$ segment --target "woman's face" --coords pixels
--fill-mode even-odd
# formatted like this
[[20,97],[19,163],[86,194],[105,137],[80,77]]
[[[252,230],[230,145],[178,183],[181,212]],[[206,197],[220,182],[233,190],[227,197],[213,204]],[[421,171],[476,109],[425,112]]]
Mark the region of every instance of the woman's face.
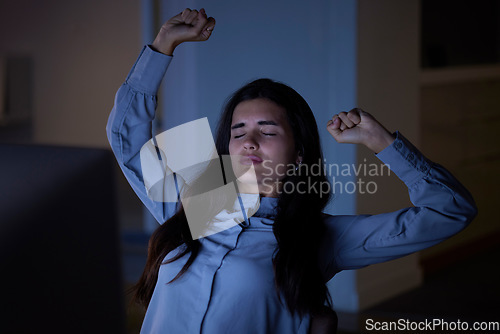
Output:
[[[261,98],[240,102],[233,111],[231,129],[231,138],[229,144],[229,152],[231,156],[233,169],[238,180],[239,192],[259,193],[264,196],[277,197],[277,181],[281,179],[286,175],[287,169],[291,168],[301,160],[296,150],[292,130],[287,120],[285,109],[270,100]],[[255,177],[251,168],[253,166]]]

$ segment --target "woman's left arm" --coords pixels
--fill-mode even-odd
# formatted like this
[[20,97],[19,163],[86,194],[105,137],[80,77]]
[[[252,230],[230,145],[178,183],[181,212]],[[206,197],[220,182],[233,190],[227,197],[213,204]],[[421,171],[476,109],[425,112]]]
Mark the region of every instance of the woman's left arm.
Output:
[[[337,216],[325,216],[326,225],[328,232],[322,246],[322,262],[329,278],[340,270],[360,268],[372,264],[391,260],[418,251],[436,244],[450,237],[465,228],[477,214],[477,208],[471,195],[463,185],[448,171],[443,167],[426,159],[407,139],[398,132],[391,134],[369,114],[357,109],[334,117],[327,125],[327,129],[337,141],[364,144],[374,151],[379,159],[387,165],[408,187],[410,199],[414,206],[393,212],[375,215]],[[347,116],[351,122],[343,121]]]

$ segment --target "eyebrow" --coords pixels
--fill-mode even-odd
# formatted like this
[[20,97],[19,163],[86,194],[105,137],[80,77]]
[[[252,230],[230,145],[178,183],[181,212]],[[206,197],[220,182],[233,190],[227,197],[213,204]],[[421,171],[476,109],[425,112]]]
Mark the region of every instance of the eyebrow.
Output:
[[[271,125],[278,126],[278,125],[275,121],[267,120],[262,120],[257,122],[260,125]],[[231,131],[232,130],[246,126],[245,125],[245,123],[237,123],[231,127]]]

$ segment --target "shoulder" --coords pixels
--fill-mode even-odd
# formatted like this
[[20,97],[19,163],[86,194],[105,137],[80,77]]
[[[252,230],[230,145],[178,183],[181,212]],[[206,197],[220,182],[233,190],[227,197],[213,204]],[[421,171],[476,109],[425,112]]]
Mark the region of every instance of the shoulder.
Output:
[[354,215],[333,215],[325,213],[322,213],[322,221],[325,229],[325,233],[323,237],[323,242],[336,247],[340,244],[340,241],[347,230],[349,230],[353,224],[360,216]]
[[338,264],[337,257],[339,252],[342,248],[346,247],[346,243],[345,239],[346,233],[350,228],[349,227],[353,225],[352,222],[355,221],[357,216],[351,215],[331,215],[323,212],[321,216],[324,227],[324,232],[319,241],[319,264],[326,281],[330,280],[341,269]]
[[323,223],[328,226],[334,228],[341,228],[342,226],[351,222],[359,217],[359,215],[334,215],[322,212],[321,215]]
[[332,215],[323,213],[322,218],[324,226],[324,234],[321,241],[323,249],[328,249],[336,253],[344,251],[348,249],[356,248],[360,245],[365,243],[367,238],[371,236],[377,232],[376,223],[372,221],[374,216],[370,215]]

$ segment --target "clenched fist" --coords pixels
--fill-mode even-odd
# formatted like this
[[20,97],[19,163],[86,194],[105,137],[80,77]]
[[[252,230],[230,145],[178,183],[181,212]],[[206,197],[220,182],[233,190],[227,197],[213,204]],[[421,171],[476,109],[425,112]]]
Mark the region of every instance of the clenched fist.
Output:
[[163,24],[151,47],[156,50],[167,55],[172,55],[175,47],[184,42],[191,41],[206,41],[210,37],[215,25],[215,19],[212,17],[207,17],[207,14],[203,8],[199,11],[186,8],[183,12],[173,17]]
[[377,154],[394,141],[395,137],[370,114],[358,108],[355,108],[348,112],[342,112],[333,116],[333,118],[327,122],[327,130],[338,143],[343,143],[363,144]]

